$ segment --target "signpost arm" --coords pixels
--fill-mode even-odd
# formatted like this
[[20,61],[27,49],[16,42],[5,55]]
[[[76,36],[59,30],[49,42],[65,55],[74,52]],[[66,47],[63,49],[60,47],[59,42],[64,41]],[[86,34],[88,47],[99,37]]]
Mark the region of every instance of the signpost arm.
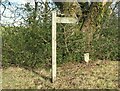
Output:
[[52,11],[52,81],[53,83],[56,79],[56,11]]

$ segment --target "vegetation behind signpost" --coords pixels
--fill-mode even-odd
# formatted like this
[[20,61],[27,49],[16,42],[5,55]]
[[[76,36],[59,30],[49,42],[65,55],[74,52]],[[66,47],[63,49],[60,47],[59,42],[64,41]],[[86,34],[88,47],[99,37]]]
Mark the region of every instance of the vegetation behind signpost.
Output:
[[[90,59],[93,60],[99,59],[106,60],[108,59],[113,60],[118,60],[118,25],[116,12],[110,8],[111,3],[106,3],[104,6],[103,3],[91,3],[89,6],[89,3],[82,3],[77,2],[71,3],[70,2],[66,3],[57,2],[52,4],[47,2],[46,3],[40,2],[35,3],[35,7],[29,4],[30,3],[26,4],[24,8],[19,9],[27,13],[23,17],[24,21],[21,25],[15,26],[14,25],[17,22],[13,22],[13,25],[6,24],[7,25],[0,26],[4,28],[0,31],[2,31],[3,47],[3,54],[2,52],[3,57],[2,62],[4,67],[6,67],[12,65],[26,66],[31,67],[35,67],[44,66],[51,67],[51,53],[52,47],[51,40],[52,42],[51,35],[52,37],[51,32],[52,27],[51,22],[51,11],[55,9],[58,10],[56,11],[63,14],[63,16],[61,17],[67,16],[71,16],[76,18],[80,21],[79,22],[78,24],[58,24],[57,29],[57,60],[58,64],[60,64],[69,61],[76,61],[80,62],[84,60],[83,57],[84,53],[89,52],[90,54]],[[2,2],[2,6],[8,7],[5,5],[9,2]],[[8,6],[12,6],[12,2],[11,4]],[[2,15],[5,17],[3,12]],[[16,14],[16,12],[13,13]],[[60,15],[59,13],[58,16]]]

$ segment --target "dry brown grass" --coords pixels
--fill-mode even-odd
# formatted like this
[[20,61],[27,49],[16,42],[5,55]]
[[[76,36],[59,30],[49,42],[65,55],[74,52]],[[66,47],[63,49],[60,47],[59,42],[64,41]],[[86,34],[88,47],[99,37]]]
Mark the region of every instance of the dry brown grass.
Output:
[[87,88],[95,89],[99,89],[97,88],[103,89],[101,88],[105,89],[107,88],[114,89],[118,87],[118,61],[103,61],[99,60],[99,61],[90,62],[88,65],[84,63],[75,63],[77,62],[71,63],[71,62],[64,64],[60,67],[57,68],[57,79],[55,83],[51,83],[51,75],[50,70],[40,69],[34,70],[34,72],[29,70],[23,69],[25,68],[13,67],[9,67],[8,69],[4,69],[3,72],[3,88],[8,89],[10,88],[15,89],[13,88],[20,89],[30,89],[28,88],[35,89],[49,89],[53,88],[60,89],[84,89],[82,88],[89,89]]

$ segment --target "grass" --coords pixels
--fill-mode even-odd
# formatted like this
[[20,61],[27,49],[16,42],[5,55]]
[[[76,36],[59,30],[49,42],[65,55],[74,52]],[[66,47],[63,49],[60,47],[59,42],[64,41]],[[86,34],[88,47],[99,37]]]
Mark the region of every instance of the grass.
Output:
[[29,70],[23,68],[17,67],[10,67],[6,69],[3,69],[3,73],[2,83],[3,89],[31,89],[50,89],[54,88],[58,89],[89,89],[87,88],[95,89],[99,89],[97,88],[104,89],[108,88],[110,89],[114,89],[118,88],[118,61],[103,61],[99,60],[99,61],[90,62],[88,65],[84,63],[80,63],[76,62],[72,63],[71,62],[63,64],[63,65],[57,68],[57,79],[55,83],[51,83],[51,74],[50,70],[41,69]]

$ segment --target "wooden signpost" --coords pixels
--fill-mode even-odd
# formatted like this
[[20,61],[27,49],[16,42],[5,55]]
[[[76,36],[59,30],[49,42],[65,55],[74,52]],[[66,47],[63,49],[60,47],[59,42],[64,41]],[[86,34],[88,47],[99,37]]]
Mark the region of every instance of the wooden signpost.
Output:
[[76,18],[70,17],[57,17],[56,15],[56,11],[52,11],[52,82],[55,82],[56,78],[56,23],[77,23],[78,20]]

